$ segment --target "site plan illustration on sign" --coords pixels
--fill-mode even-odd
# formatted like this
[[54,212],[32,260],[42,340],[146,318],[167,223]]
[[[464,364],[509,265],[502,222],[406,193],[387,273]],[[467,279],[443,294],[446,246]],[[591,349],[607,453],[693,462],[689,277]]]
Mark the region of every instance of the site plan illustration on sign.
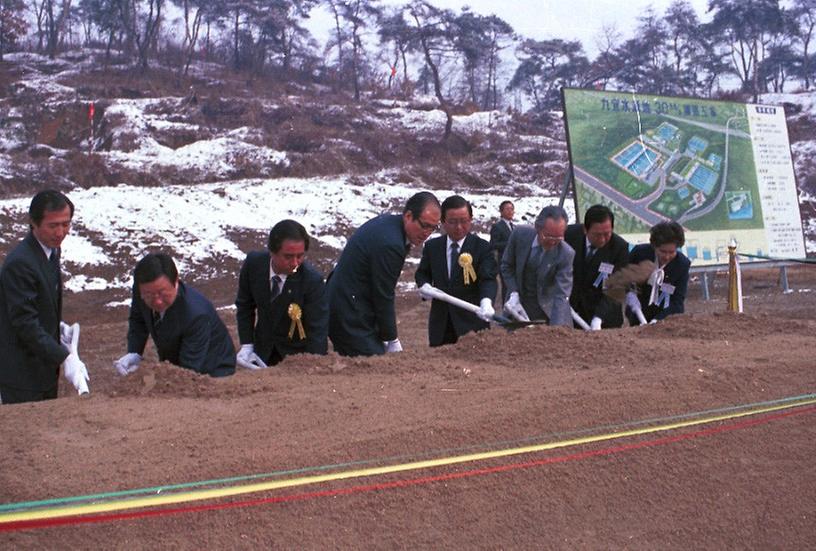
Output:
[[805,246],[784,110],[780,107],[633,93],[564,88],[563,99],[570,159],[572,167],[577,215],[579,219],[589,206],[598,203],[609,205],[616,214],[615,230],[632,244],[648,242],[648,229],[659,221],[674,220],[686,229],[685,252],[695,265],[727,263],[727,243],[736,238],[739,252],[775,258],[805,258]]

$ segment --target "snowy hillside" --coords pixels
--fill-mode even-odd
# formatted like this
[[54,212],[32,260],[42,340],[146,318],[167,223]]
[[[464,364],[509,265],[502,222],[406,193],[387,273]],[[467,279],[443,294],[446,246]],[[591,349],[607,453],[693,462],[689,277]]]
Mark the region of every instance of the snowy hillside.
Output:
[[[178,257],[182,271],[203,279],[233,276],[247,249],[264,248],[263,234],[278,220],[291,217],[303,223],[317,241],[324,268],[328,268],[353,228],[380,212],[397,211],[408,196],[420,189],[432,189],[442,198],[457,192],[472,200],[477,230],[485,234],[503,199],[515,200],[517,218],[529,220],[542,206],[556,201],[567,160],[562,125],[557,115],[537,122],[499,112],[477,112],[455,116],[453,146],[440,147],[438,140],[446,120],[431,98],[412,102],[379,99],[360,105],[336,102],[336,98],[291,94],[274,98],[223,95],[234,83],[223,81],[218,67],[199,65],[197,87],[182,94],[147,97],[148,90],[107,83],[95,72],[97,53],[83,50],[54,61],[32,54],[8,54],[2,75],[6,95],[0,99],[3,115],[0,126],[0,214],[5,229],[0,236],[0,253],[8,249],[26,230],[26,210],[33,190],[47,186],[65,189],[77,206],[73,232],[63,245],[68,290],[114,290],[117,297],[126,297],[132,264],[148,250],[165,249]],[[788,105],[794,161],[805,212],[815,212],[814,158],[816,140],[802,129],[813,129],[816,118],[816,94],[765,95],[761,102]],[[808,250],[816,253],[816,214],[807,221]],[[93,121],[88,119],[88,104],[94,103]]]

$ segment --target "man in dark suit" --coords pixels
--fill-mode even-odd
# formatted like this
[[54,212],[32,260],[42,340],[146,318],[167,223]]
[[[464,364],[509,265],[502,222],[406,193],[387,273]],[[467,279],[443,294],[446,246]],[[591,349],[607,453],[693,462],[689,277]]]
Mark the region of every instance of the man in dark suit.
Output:
[[503,309],[507,315],[519,321],[546,320],[551,325],[572,326],[572,316],[568,300],[571,292],[574,251],[563,239],[567,224],[567,215],[563,208],[556,206],[547,206],[541,210],[533,226],[517,226],[511,235],[500,265],[500,269],[507,285],[508,297]]
[[443,301],[434,299],[431,305],[428,329],[430,347],[455,343],[461,335],[471,331],[478,331],[489,327],[489,321],[495,313],[492,306],[497,290],[497,264],[489,242],[470,232],[472,221],[472,208],[469,202],[459,195],[446,198],[441,207],[442,225],[445,235],[427,241],[424,246],[420,263],[415,276],[415,281],[421,292],[424,285],[432,286],[450,295],[480,306],[480,314],[476,314],[462,309]]
[[368,221],[355,231],[348,241],[327,282],[327,291],[329,298],[329,336],[336,352],[345,356],[375,355],[402,350],[396,327],[395,290],[410,245],[420,245],[437,229],[441,216],[439,202],[431,192],[419,192],[409,199],[401,215],[384,214]]
[[570,306],[593,330],[622,327],[623,322],[622,305],[603,293],[604,281],[608,276],[628,264],[629,243],[613,232],[614,226],[614,214],[608,207],[599,204],[592,206],[586,211],[583,224],[578,223],[568,226],[565,235],[565,240],[576,252],[573,265],[573,285],[570,297]]
[[238,292],[235,304],[238,332],[241,346],[236,359],[238,366],[250,369],[264,368],[278,363],[289,354],[304,353],[327,354],[328,304],[322,275],[303,259],[309,247],[309,237],[304,227],[294,220],[282,220],[270,230],[267,252],[256,251],[249,253],[240,271]]
[[53,190],[45,190],[34,196],[29,209],[30,232],[7,256],[0,271],[0,361],[0,402],[6,404],[53,399],[57,397],[59,369],[62,363],[69,381],[77,370],[85,371],[85,365],[61,343],[61,333],[68,329],[64,323],[61,329],[62,287],[59,261],[61,244],[69,231],[75,207],[65,195]]
[[[514,214],[514,205],[511,201],[505,200],[499,205],[500,213],[500,219],[491,227],[490,234],[490,247],[496,254],[497,263],[501,261],[505,249],[511,233],[514,228],[513,220]],[[506,300],[507,292],[502,276],[499,274],[502,290],[502,301]]]
[[135,269],[132,300],[130,309],[127,340],[127,354],[115,362],[114,366],[120,374],[125,375],[138,369],[148,337],[152,337],[160,361],[167,361],[198,373],[216,377],[232,375],[235,369],[235,348],[226,328],[210,301],[192,287],[186,285],[179,280],[177,269],[171,257],[167,255],[150,253],[140,260]]

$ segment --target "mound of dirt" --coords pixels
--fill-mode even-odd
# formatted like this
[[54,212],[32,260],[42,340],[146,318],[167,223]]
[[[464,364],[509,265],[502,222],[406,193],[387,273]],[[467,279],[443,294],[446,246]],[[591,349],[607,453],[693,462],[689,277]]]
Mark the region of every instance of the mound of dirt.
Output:
[[[157,361],[150,349],[139,371],[122,378],[110,366],[124,348],[125,320],[83,325],[82,353],[91,373],[91,397],[80,399],[65,385],[57,401],[1,407],[0,504],[246,476],[226,485],[338,472],[349,474],[300,487],[192,503],[237,509],[192,512],[184,501],[177,512],[151,508],[151,516],[5,532],[0,522],[0,544],[7,548],[46,546],[58,540],[67,547],[249,546],[346,547],[591,547],[595,546],[648,548],[806,546],[816,535],[811,515],[816,502],[812,466],[816,428],[808,409],[707,423],[701,428],[661,428],[680,421],[764,407],[811,394],[816,386],[811,350],[816,321],[795,318],[803,308],[814,312],[816,296],[805,288],[785,296],[773,287],[759,295],[748,278],[750,314],[725,314],[722,288],[714,287],[714,300],[702,303],[693,289],[687,313],[653,325],[595,332],[535,326],[510,332],[497,328],[464,337],[455,345],[431,349],[426,346],[427,304],[402,296],[398,311],[405,353],[368,358],[292,356],[274,368],[215,379]],[[359,469],[474,453],[489,454],[483,459],[374,476],[361,476]],[[597,437],[626,430],[636,434],[605,444]],[[657,437],[635,430],[656,425]],[[232,313],[223,317],[234,333]],[[794,281],[814,281],[798,272]]]

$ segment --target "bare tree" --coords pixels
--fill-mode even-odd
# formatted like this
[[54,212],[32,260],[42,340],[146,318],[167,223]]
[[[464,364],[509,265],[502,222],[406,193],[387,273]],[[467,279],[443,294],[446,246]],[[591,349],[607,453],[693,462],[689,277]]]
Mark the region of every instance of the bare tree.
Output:
[[759,66],[764,59],[774,36],[783,31],[783,13],[778,0],[709,0],[709,11],[714,12],[712,25],[727,41],[734,72],[741,81],[743,90],[753,95],[753,101],[757,101],[758,95],[761,91],[759,73]]
[[129,31],[135,42],[138,52],[139,64],[143,71],[147,70],[150,51],[158,34],[162,18],[161,11],[165,0],[132,0],[130,6],[132,15],[129,19],[132,25]]
[[410,82],[408,74],[407,54],[416,48],[413,31],[404,16],[402,8],[397,9],[383,12],[380,19],[378,30],[380,43],[386,45],[391,44],[393,48],[393,60],[388,80],[388,88],[390,89],[397,74],[397,67],[402,61],[403,85],[407,87]]
[[451,48],[450,22],[453,16],[450,11],[437,8],[422,0],[414,0],[407,8],[414,23],[414,33],[425,60],[433,85],[435,95],[440,105],[440,109],[446,114],[446,123],[443,136],[443,141],[447,141],[451,134],[453,119],[452,111],[443,93],[438,64],[434,59],[436,55]]
[[187,76],[197,44],[202,23],[211,16],[213,3],[209,0],[171,0],[182,8],[183,14],[185,34],[182,44],[182,49],[184,53],[184,62],[180,71],[183,76]]
[[23,0],[0,0],[0,61],[3,61],[3,55],[8,49],[12,45],[25,33],[27,27],[26,22],[23,16],[24,8]]
[[72,0],[43,0],[42,8],[44,17],[45,47],[48,56],[53,60],[56,56],[62,35],[65,29],[70,12]]
[[810,48],[816,32],[816,0],[794,0],[792,11],[792,18],[797,24],[794,33],[795,40],[801,45],[801,75],[805,89],[809,89],[811,84],[811,79],[813,75],[813,62]]

